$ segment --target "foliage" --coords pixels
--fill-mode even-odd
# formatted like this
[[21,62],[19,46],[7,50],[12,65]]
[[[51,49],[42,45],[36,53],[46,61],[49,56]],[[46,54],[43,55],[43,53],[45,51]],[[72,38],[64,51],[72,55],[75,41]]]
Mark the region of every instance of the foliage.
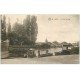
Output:
[[35,45],[34,47],[37,49],[47,49],[51,48],[51,45],[47,43],[43,43],[40,45]]
[[37,38],[38,28],[36,27],[38,27],[36,22],[37,20],[38,19],[34,16],[27,15],[29,16],[25,17],[27,18],[23,20],[23,24],[21,24],[17,22],[15,23],[12,29],[12,31],[10,35],[9,33],[10,39],[10,44],[13,45],[34,45]]
[[70,51],[71,54],[79,54],[79,47],[73,47]]
[[1,41],[5,41],[6,39],[6,18],[3,14],[3,16],[1,16]]

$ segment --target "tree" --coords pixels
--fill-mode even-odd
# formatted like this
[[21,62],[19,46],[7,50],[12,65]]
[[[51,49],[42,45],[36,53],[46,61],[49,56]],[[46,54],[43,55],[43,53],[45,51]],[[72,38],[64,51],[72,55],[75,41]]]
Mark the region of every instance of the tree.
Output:
[[28,43],[32,45],[34,44],[37,38],[38,28],[37,24],[36,20],[37,22],[37,17],[35,16],[31,16],[29,14],[23,22],[23,26],[25,26],[26,33],[27,35]]
[[10,18],[8,24],[7,35],[8,40],[10,38],[9,34],[10,36],[11,31],[11,27]]
[[11,25],[10,20],[9,18],[8,27],[8,34],[12,33],[11,32]]
[[31,40],[32,44],[34,44],[37,38],[38,28],[37,24],[36,20],[37,22],[37,17],[36,16],[32,16],[31,19]]
[[27,37],[27,45],[29,43],[30,45],[31,39],[31,27],[30,20],[30,16],[29,14],[26,18],[25,20],[24,18],[23,24],[25,31],[25,33]]
[[2,16],[1,14],[1,41],[5,41],[6,39],[6,19],[5,15]]
[[61,46],[59,42],[55,41],[52,43],[53,47],[60,47]]
[[16,22],[13,27],[12,30],[12,36],[13,36],[11,40],[12,40],[13,43],[17,45],[21,45],[24,41],[24,38],[26,38],[25,30],[22,24],[21,24],[17,22]]
[[[21,24],[17,22],[15,23],[12,29],[12,34],[11,35],[13,36],[11,40],[12,40],[11,43],[13,42],[14,44],[23,45],[34,45],[37,38],[38,29],[37,31],[38,28],[37,27],[36,19],[37,20],[35,16],[31,16],[29,15],[23,20],[23,24]],[[14,37],[14,35],[15,35],[15,36]]]
[[7,32],[7,39],[9,40],[9,44],[11,44],[11,39],[12,35],[11,28],[10,17],[9,19]]

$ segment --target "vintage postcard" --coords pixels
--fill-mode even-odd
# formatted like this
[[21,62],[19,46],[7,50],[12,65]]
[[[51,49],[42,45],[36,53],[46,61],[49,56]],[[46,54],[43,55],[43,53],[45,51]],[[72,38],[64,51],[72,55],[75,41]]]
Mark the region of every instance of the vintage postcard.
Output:
[[4,14],[0,15],[1,35],[1,64],[79,64],[79,15],[69,14],[7,14],[3,15]]

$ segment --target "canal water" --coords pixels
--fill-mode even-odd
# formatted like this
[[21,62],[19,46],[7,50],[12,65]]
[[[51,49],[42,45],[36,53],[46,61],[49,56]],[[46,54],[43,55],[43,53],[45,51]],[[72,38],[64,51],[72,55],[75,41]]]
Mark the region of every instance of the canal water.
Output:
[[[58,52],[62,50],[62,48],[49,48],[51,49],[44,49],[40,50],[40,54],[46,54],[46,50],[48,50],[49,53],[53,53],[54,56],[56,51],[57,52]],[[38,52],[38,50],[35,50],[35,54],[39,53]]]

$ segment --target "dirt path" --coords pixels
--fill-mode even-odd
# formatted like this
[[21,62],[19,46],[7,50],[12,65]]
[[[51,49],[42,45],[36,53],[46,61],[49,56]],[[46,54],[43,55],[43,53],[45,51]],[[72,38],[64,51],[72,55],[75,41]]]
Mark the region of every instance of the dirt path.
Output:
[[2,59],[1,62],[3,64],[78,64],[79,62],[79,55],[62,55],[58,56],[52,56],[46,57],[36,58],[38,57],[32,58],[20,58],[6,59]]

